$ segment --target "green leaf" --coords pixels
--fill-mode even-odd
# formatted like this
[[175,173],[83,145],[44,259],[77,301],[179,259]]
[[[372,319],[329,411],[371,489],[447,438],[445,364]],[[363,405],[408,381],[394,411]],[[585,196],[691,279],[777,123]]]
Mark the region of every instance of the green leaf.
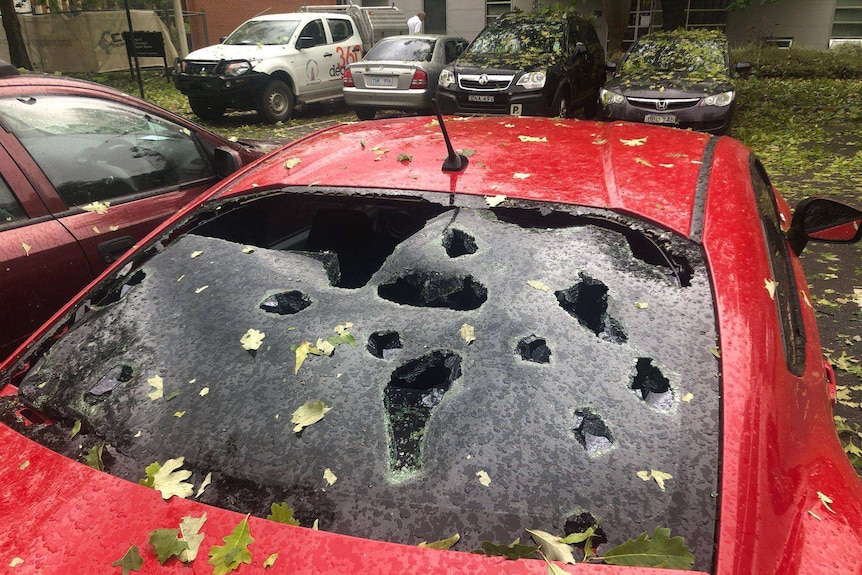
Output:
[[595,535],[595,530],[598,525],[593,525],[584,532],[572,533],[563,538],[559,539],[561,543],[570,544],[575,544],[584,542],[591,538]]
[[482,550],[486,556],[501,556],[511,560],[515,560],[523,558],[537,558],[538,547],[533,546],[521,545],[517,540],[509,545],[494,544],[494,543],[487,541],[482,542]]
[[403,154],[403,153],[398,155],[397,160],[399,162],[408,162],[412,161],[413,156],[411,155]]
[[145,468],[146,477],[138,482],[140,484],[152,488],[154,487],[154,479],[155,475],[161,468],[161,464],[156,461],[151,464]]
[[527,529],[526,531],[530,534],[539,546],[543,554],[548,560],[555,561],[559,561],[570,564],[577,564],[572,552],[572,547],[562,541],[561,537],[539,530],[533,530]]
[[131,546],[121,559],[119,559],[112,563],[113,568],[118,566],[122,568],[122,575],[127,575],[131,572],[140,570],[144,562],[143,558],[139,555],[139,551],[137,546]]
[[690,570],[695,560],[694,556],[686,546],[683,538],[678,536],[670,538],[670,528],[656,527],[651,539],[646,532],[635,539],[627,541],[607,551],[602,558],[604,562],[612,565],[667,568],[672,569]]
[[178,558],[189,547],[186,541],[179,539],[179,529],[155,529],[150,534],[149,539],[149,543],[153,548],[159,562],[162,566],[169,559],[174,556]]
[[424,541],[418,544],[419,547],[436,549],[445,550],[451,549],[460,539],[460,534],[456,533],[456,534],[449,538],[428,543]]
[[81,430],[82,424],[81,420],[76,420],[72,428],[71,432],[70,439],[75,437]]
[[300,524],[298,520],[293,517],[294,510],[285,502],[279,504],[273,503],[271,506],[271,513],[266,518],[269,520],[281,523],[297,526]]
[[208,563],[214,566],[213,575],[225,575],[236,569],[242,563],[251,564],[252,554],[247,547],[255,541],[250,534],[248,523],[248,515],[238,524],[231,534],[223,538],[225,545],[212,547],[209,552],[210,559]]
[[104,442],[99,442],[88,451],[85,457],[85,464],[99,471],[104,471],[104,465],[102,459],[102,455],[105,444]]
[[323,401],[314,401],[310,400],[293,412],[291,422],[295,424],[292,432],[296,433],[301,431],[305,428],[323,419],[326,413],[332,409],[324,404]]

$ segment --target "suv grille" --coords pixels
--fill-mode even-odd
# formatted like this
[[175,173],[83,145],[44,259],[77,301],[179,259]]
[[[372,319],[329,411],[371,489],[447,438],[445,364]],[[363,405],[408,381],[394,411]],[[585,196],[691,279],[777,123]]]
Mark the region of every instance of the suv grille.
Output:
[[186,67],[186,73],[193,75],[213,75],[219,63],[214,62],[188,61]]
[[499,75],[477,74],[459,74],[458,79],[460,88],[465,90],[482,91],[499,91],[507,89],[514,77],[513,75]]
[[659,99],[653,98],[642,98],[628,97],[627,99],[630,104],[636,107],[648,110],[668,111],[684,109],[695,106],[700,102],[700,98]]

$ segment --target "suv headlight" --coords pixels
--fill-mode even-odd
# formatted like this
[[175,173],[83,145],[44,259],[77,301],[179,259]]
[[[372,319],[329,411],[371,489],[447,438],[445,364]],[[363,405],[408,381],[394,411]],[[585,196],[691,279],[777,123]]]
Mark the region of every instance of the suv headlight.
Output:
[[452,85],[455,81],[455,76],[453,72],[449,69],[444,68],[441,72],[438,81],[438,86],[442,87],[447,88]]
[[624,95],[602,88],[599,92],[599,98],[602,106],[607,106],[611,104],[623,104],[625,101]]
[[536,90],[544,87],[546,80],[546,75],[544,71],[537,71],[533,72],[528,72],[523,74],[518,80],[516,85],[520,86],[528,90]]
[[230,77],[234,77],[242,75],[250,71],[251,69],[251,64],[247,61],[240,61],[231,63],[226,66],[224,71],[224,75]]
[[729,105],[733,102],[735,95],[735,91],[728,91],[719,94],[711,95],[703,99],[701,105],[704,106],[710,106],[725,107]]

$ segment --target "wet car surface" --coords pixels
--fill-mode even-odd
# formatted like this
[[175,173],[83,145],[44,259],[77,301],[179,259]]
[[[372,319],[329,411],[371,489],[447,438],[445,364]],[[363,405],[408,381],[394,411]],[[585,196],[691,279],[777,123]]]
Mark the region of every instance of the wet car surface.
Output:
[[[246,512],[264,518],[274,503],[287,502],[303,527],[318,523],[327,533],[251,519],[252,534],[266,542],[248,571],[259,569],[269,551],[282,550],[301,571],[315,562],[309,548],[330,550],[323,572],[355,569],[397,573],[413,560],[432,573],[469,569],[546,573],[545,563],[422,550],[382,542],[413,544],[461,534],[460,551],[510,542],[530,528],[560,534],[581,532],[599,521],[603,550],[661,526],[684,537],[698,571],[716,573],[779,572],[831,573],[853,565],[849,552],[862,538],[862,489],[834,436],[825,370],[801,271],[785,239],[790,213],[749,151],[733,140],[646,126],[532,119],[473,119],[448,122],[455,143],[468,161],[460,171],[441,171],[444,143],[436,123],[420,117],[337,127],[286,148],[216,189],[202,206],[189,208],[113,269],[68,317],[70,331],[47,348],[59,324],[39,335],[38,355],[4,364],[1,432],[11,464],[0,476],[10,480],[5,501],[39,500],[33,482],[51,486],[63,467],[105,492],[159,498],[155,491],[88,470],[17,435],[23,433],[74,459],[102,443],[107,472],[135,482],[152,462],[182,459],[196,490],[212,474],[198,504],[174,499],[140,508],[110,503],[95,521],[104,526],[124,513],[137,516],[124,533],[112,535],[112,561],[134,544],[155,569],[145,534],[191,513],[213,517],[206,537],[215,544]],[[16,523],[51,537],[52,529],[23,505],[10,504]],[[0,531],[16,553],[40,567],[52,555]],[[807,545],[832,548],[826,563],[787,535],[804,521]],[[544,162],[549,147],[565,141],[573,151],[566,166]],[[860,212],[850,210],[837,238],[858,240]],[[647,570],[580,565],[577,572],[639,573]],[[318,409],[319,418],[296,418],[302,406]],[[69,439],[73,422],[80,421],[83,434]],[[830,497],[831,514],[817,493]]]

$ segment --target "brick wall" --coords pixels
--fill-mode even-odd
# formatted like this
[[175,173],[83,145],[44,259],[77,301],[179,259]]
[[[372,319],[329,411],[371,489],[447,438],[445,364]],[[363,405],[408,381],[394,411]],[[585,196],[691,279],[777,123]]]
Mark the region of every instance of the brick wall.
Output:
[[198,49],[208,45],[217,44],[220,38],[228,35],[244,21],[258,15],[279,13],[294,12],[305,4],[325,4],[330,3],[325,1],[308,3],[303,0],[186,0],[186,10],[196,12],[205,12],[207,32],[206,39],[204,34],[203,17],[189,17],[191,36],[190,50]]

